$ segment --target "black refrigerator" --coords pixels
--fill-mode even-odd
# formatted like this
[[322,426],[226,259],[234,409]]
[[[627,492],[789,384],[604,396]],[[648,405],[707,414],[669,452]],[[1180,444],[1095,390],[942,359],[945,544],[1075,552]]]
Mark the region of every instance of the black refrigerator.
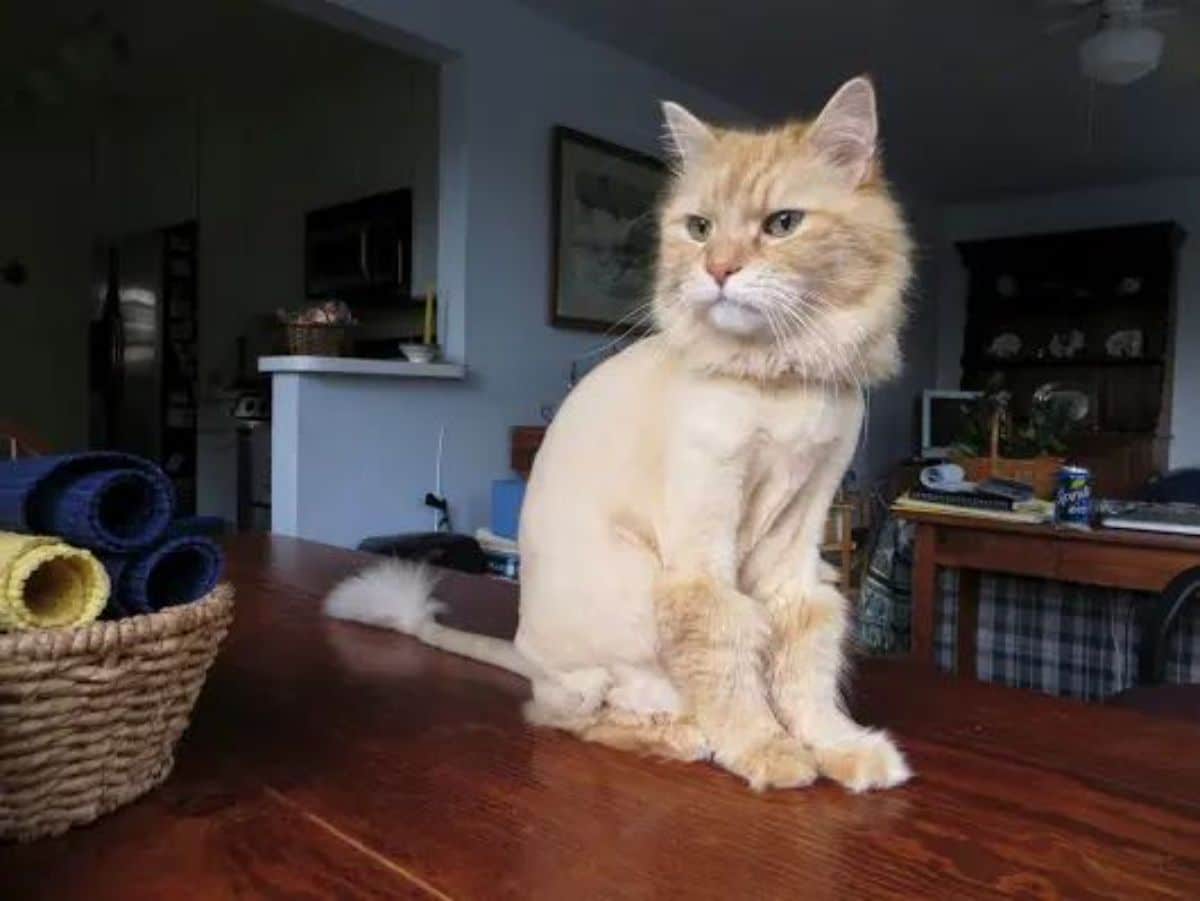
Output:
[[197,228],[194,222],[134,234],[97,245],[93,269],[94,298],[90,349],[91,447],[128,451],[159,462],[175,485],[179,513],[187,515],[195,512],[196,494],[197,402]]

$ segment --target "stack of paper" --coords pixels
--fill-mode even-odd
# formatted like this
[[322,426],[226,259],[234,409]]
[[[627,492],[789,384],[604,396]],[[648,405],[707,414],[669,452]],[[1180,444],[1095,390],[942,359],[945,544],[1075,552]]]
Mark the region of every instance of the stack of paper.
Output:
[[903,495],[894,502],[893,508],[897,513],[912,512],[935,513],[999,521],[1035,524],[1053,521],[1054,509],[1052,502],[1036,499],[1014,503],[1011,510],[980,508],[913,498],[909,495]]

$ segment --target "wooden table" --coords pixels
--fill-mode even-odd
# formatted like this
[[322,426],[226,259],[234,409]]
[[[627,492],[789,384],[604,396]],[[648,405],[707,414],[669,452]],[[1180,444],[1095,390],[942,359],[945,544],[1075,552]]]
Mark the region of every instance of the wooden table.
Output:
[[[169,781],[141,801],[61,838],[0,849],[0,899],[440,898],[473,899],[948,897],[1198,897],[1200,888],[1200,727],[955,679],[903,662],[864,662],[852,693],[860,716],[894,731],[918,773],[915,782],[891,792],[854,796],[831,784],[758,796],[715,767],[644,759],[524,725],[518,712],[528,686],[515,676],[423,647],[407,637],[321,618],[318,599],[337,579],[364,563],[361,555],[295,540],[248,537],[233,542],[229,570],[240,591],[236,623],[209,680]],[[452,577],[444,588],[455,622],[501,634],[513,628],[512,593],[503,583]]]
[[1002,522],[975,517],[897,510],[895,514],[916,524],[913,566],[911,652],[917,662],[933,665],[935,624],[938,595],[938,567],[959,569],[956,672],[975,678],[977,665],[976,638],[978,627],[979,573],[994,572],[1114,588],[1161,592],[1176,575],[1200,565],[1200,537],[1101,528],[1087,531],[1051,526]]

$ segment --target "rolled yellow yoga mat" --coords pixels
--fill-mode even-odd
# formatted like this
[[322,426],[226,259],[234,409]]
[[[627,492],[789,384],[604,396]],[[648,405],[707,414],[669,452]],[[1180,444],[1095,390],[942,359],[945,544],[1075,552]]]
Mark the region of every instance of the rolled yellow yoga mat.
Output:
[[103,566],[91,553],[70,546],[55,538],[0,532],[0,631],[10,631],[83,625],[96,619],[104,609],[110,590],[109,578]]

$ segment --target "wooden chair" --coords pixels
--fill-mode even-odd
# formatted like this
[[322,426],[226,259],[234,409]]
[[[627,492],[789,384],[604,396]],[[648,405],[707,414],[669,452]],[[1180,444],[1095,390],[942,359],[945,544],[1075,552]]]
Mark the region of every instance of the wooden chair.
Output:
[[839,573],[838,588],[848,595],[854,588],[854,558],[857,547],[855,536],[855,522],[858,505],[856,496],[844,491],[838,494],[830,509],[826,522],[820,552],[824,559],[836,566]]
[[50,450],[48,443],[36,432],[11,421],[0,419],[0,460],[29,456],[38,456],[48,454]]
[[[1166,684],[1165,679],[1167,644],[1171,631],[1186,607],[1200,589],[1200,566],[1180,574],[1166,588],[1156,601],[1139,608],[1140,643],[1138,680],[1135,686],[1110,698],[1110,703],[1164,716],[1200,720],[1200,685],[1180,684]],[[1200,468],[1183,468],[1170,471],[1150,479],[1139,494],[1142,500],[1160,503],[1200,503]]]
[[1110,698],[1108,703],[1159,715],[1200,721],[1200,684],[1165,684],[1167,643],[1171,632],[1186,606],[1200,590],[1200,567],[1183,572],[1171,582],[1155,602],[1145,604],[1139,612],[1141,634],[1139,647],[1138,682],[1135,686]]
[[1200,468],[1189,467],[1171,470],[1159,476],[1152,477],[1143,488],[1140,494],[1140,500],[1158,503],[1200,503]]

